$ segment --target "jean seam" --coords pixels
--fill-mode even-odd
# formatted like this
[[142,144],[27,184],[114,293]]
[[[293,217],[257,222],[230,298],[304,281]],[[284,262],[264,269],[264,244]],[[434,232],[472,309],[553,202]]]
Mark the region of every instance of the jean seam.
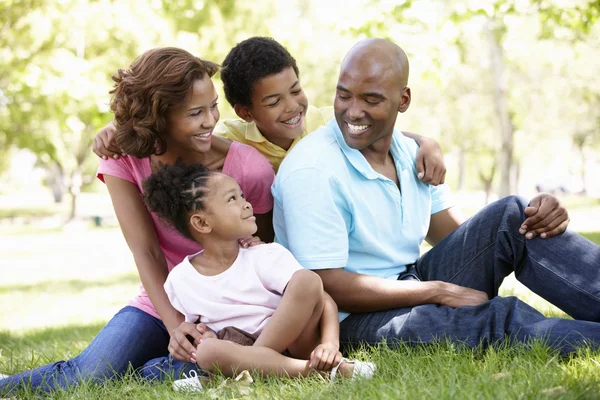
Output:
[[[554,275],[560,280],[569,286],[576,289],[576,290],[589,296],[597,301],[600,301],[599,297],[573,284],[559,275],[539,261],[535,259],[528,254],[527,257],[528,258],[542,267],[548,272]],[[510,235],[516,240],[522,242],[520,243],[525,243],[525,241],[519,237],[515,237],[511,232],[507,230],[503,230],[503,232],[507,232]],[[537,240],[543,240],[542,238]],[[517,271],[515,268],[515,272]]]
[[484,253],[494,246],[495,242],[495,240],[479,252],[470,260],[459,270],[448,280],[448,283],[452,283],[452,281],[468,267],[478,258]]

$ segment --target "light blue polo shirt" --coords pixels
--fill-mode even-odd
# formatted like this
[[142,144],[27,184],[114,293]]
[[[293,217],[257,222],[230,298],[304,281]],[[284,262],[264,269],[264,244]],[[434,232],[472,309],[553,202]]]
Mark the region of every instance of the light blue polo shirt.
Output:
[[[393,279],[406,270],[406,265],[416,262],[420,255],[420,246],[428,231],[431,215],[453,206],[449,189],[446,185],[433,186],[422,183],[417,177],[416,160],[418,146],[414,140],[407,138],[398,131],[394,131],[390,150],[396,166],[401,189],[391,180],[373,170],[369,163],[360,152],[347,146],[335,119],[299,142],[287,156],[281,165],[272,188],[274,199],[274,227],[277,241],[290,250],[304,268],[315,269],[345,268],[346,271]],[[348,314],[341,315],[341,320]]]

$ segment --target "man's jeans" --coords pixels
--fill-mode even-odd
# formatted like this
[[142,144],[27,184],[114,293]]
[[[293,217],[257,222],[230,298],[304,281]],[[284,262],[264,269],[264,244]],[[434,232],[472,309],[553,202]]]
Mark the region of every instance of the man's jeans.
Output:
[[[364,314],[351,314],[341,324],[341,341],[344,345],[361,343],[374,344],[384,340],[392,346],[399,341],[410,343],[427,343],[439,339],[463,343],[472,347],[507,341],[527,342],[531,338],[540,338],[564,354],[574,351],[575,346],[585,344],[600,344],[600,247],[570,230],[553,238],[527,240],[518,231],[526,216],[523,212],[528,203],[519,197],[510,196],[489,205],[462,225],[417,261],[416,268],[419,279],[425,281],[440,280],[486,292],[491,300],[480,305],[455,308],[431,304]],[[513,271],[520,282],[577,320],[547,318],[530,306],[514,297],[498,297],[498,289],[504,278]]]
[[83,352],[71,360],[53,363],[0,380],[0,395],[26,385],[45,391],[51,391],[57,388],[64,388],[75,385],[82,380],[88,380],[97,383],[122,376],[131,365],[144,378],[150,380],[163,380],[167,376],[179,377],[193,369],[199,371],[195,364],[182,362],[171,358],[168,353],[169,335],[162,321],[134,307],[128,306],[118,312],[100,332]]

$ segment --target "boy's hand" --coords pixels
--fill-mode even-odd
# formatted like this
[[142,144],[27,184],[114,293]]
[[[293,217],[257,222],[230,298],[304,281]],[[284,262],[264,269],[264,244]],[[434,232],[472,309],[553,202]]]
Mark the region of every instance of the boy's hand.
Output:
[[416,164],[419,179],[424,183],[436,186],[445,182],[446,168],[443,155],[441,148],[437,142],[431,139],[425,138],[421,138],[422,142],[417,153]]
[[263,244],[265,244],[266,243],[262,242],[260,238],[256,236],[252,236],[250,237],[245,239],[241,239],[240,238],[239,243],[242,248],[246,248],[255,246]]
[[524,212],[529,217],[525,220],[520,228],[519,233],[525,235],[525,239],[532,239],[537,236],[544,238],[549,238],[562,233],[566,230],[570,220],[567,210],[555,196],[545,193],[541,193],[532,199]]
[[111,157],[117,159],[122,155],[121,152],[116,145],[115,137],[116,129],[113,122],[109,122],[105,127],[100,130],[94,138],[93,151],[97,156],[106,160],[107,158]]
[[317,370],[324,371],[328,371],[340,363],[342,359],[342,355],[339,350],[339,346],[329,343],[324,343],[317,346],[313,351],[310,356],[309,363],[309,367]]

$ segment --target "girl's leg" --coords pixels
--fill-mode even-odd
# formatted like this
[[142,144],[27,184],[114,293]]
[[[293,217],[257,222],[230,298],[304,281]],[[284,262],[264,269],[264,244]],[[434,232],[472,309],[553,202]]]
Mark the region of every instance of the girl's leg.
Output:
[[169,336],[162,322],[158,319],[136,308],[128,306],[124,308],[111,319],[81,354],[70,360],[53,363],[0,380],[0,393],[7,393],[25,386],[29,386],[44,391],[51,391],[57,388],[65,388],[76,384],[83,380],[90,380],[96,383],[122,375],[130,365],[134,368],[139,368],[148,360],[165,354],[168,348]]
[[287,357],[268,347],[256,346],[242,346],[235,343],[224,340],[214,339],[204,339],[197,348],[197,364],[203,371],[210,372],[220,371],[225,375],[230,377],[235,375],[244,370],[254,370],[259,372],[264,376],[288,376],[293,377],[302,376],[306,376],[312,371],[308,366],[308,361]]
[[[227,376],[232,377],[244,370],[257,371],[263,376],[303,377],[318,372],[308,366],[308,361],[285,356],[268,347],[252,346],[243,346],[225,340],[213,339],[204,339],[197,348],[197,364],[203,371],[210,372],[220,371]],[[350,378],[354,371],[354,365],[350,362],[343,362],[340,366],[338,372],[342,376]]]
[[271,319],[254,344],[254,346],[268,347],[278,353],[289,349],[292,354],[307,359],[311,352],[319,343],[320,336],[319,323],[323,310],[324,302],[322,281],[314,272],[306,270],[296,271],[286,288],[281,301]]

